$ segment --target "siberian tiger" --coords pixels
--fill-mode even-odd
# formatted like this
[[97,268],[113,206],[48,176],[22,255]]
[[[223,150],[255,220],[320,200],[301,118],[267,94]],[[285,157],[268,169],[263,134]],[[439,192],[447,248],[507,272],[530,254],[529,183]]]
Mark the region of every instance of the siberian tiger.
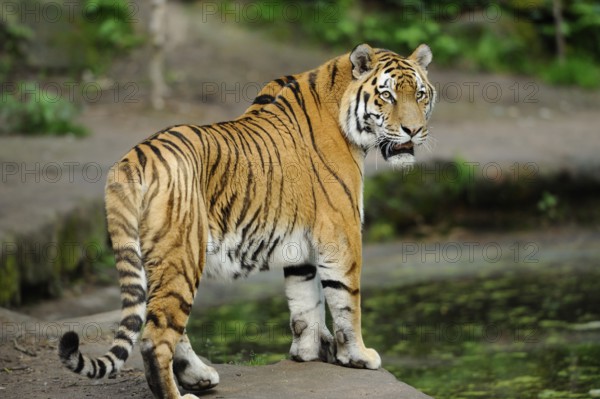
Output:
[[[78,334],[66,332],[59,343],[59,356],[68,369],[95,379],[115,375],[127,359],[144,325],[141,347],[147,381],[156,398],[197,398],[193,394],[180,395],[177,382],[187,391],[205,390],[220,383],[216,369],[204,364],[194,352],[184,331],[201,276],[235,279],[260,271],[283,267],[293,341],[289,353],[297,361],[321,360],[357,368],[378,369],[382,363],[377,352],[364,346],[361,331],[360,291],[363,165],[367,150],[377,146],[386,160],[399,167],[414,163],[414,149],[428,140],[427,122],[435,102],[435,90],[428,80],[426,68],[433,58],[429,47],[421,44],[407,59],[390,51],[361,44],[348,54],[336,58],[311,71],[274,80],[266,85],[246,112],[236,120],[204,126],[184,125],[169,127],[135,146],[112,169],[106,185],[106,215],[120,280],[123,315],[111,348],[104,356],[93,359],[80,353]],[[333,335],[325,325],[325,301],[333,318]]]

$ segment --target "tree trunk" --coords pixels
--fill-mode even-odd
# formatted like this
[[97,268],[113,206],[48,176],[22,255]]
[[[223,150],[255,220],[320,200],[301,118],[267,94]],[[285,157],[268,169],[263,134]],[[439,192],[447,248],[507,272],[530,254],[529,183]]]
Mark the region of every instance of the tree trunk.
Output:
[[562,0],[553,0],[553,13],[555,25],[556,54],[557,58],[560,63],[564,63],[565,59],[565,54],[566,50],[565,39],[562,28],[563,24],[562,5]]
[[151,102],[154,109],[163,109],[165,104],[164,98],[167,93],[167,87],[164,78],[164,47],[166,39],[166,0],[152,0],[152,10],[149,28],[150,32],[152,47],[152,51],[149,68],[149,75],[151,83]]

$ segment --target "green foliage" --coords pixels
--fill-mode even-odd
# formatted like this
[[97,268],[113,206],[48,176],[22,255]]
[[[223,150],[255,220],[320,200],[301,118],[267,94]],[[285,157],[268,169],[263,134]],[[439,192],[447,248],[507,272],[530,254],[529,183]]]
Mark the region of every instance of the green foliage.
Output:
[[391,224],[383,221],[380,221],[373,224],[368,230],[366,240],[373,242],[382,242],[389,241],[396,237],[395,227]]
[[[248,22],[270,28],[276,37],[288,39],[294,34],[303,40],[311,39],[315,42],[346,50],[362,42],[408,54],[420,43],[427,43],[432,47],[436,64],[466,67],[475,70],[527,73],[544,77],[550,83],[573,84],[588,88],[600,87],[598,73],[600,66],[600,4],[592,0],[575,0],[564,3],[562,32],[567,43],[567,64],[548,68],[557,55],[554,41],[555,29],[551,1],[514,1],[495,3],[472,1],[460,4],[444,0],[418,1],[381,0],[370,2],[355,0],[309,1],[294,3],[284,0],[252,3],[259,8],[258,19],[252,18]],[[292,17],[286,11],[293,5],[293,10],[301,10]],[[227,4],[239,4],[239,0],[229,0]]]
[[542,195],[542,197],[537,205],[539,211],[551,219],[556,219],[557,215],[558,198],[550,193],[546,191]]
[[4,93],[0,101],[0,134],[13,134],[17,133],[28,134],[62,135],[69,134],[77,136],[83,136],[87,134],[87,130],[82,126],[73,122],[78,112],[77,108],[71,103],[61,98],[51,98],[43,91],[39,89],[39,85],[32,82],[22,82],[17,85],[17,92],[13,95]]
[[33,32],[29,27],[19,22],[17,18],[12,14],[8,14],[0,19],[0,79],[4,80],[15,70],[17,65],[26,59],[26,52],[27,46],[33,37]]
[[141,43],[141,38],[135,34],[133,28],[134,16],[128,2],[124,0],[85,0],[83,4],[85,13],[79,13],[78,17],[73,21],[73,28],[76,32],[65,32],[60,41],[72,51],[73,70],[89,69],[95,73],[101,73],[109,66],[111,61],[117,56],[124,54],[129,50]]
[[[66,56],[68,68],[75,74],[88,69],[97,74],[104,72],[114,58],[125,53],[141,42],[141,37],[135,34],[133,24],[141,17],[135,14],[136,9],[128,0],[81,0],[72,4],[55,3],[54,7],[62,7],[56,11],[58,18],[51,21],[37,14],[45,8],[40,0],[26,0],[23,7],[16,7],[17,12],[10,12],[0,22],[0,77],[4,78],[12,72],[25,73],[28,59],[28,44],[40,40],[42,45],[49,47],[49,51]],[[37,10],[38,13],[27,13],[27,10]],[[36,33],[44,36],[36,38]],[[16,71],[17,64],[20,68]]]
[[561,85],[574,85],[590,89],[596,88],[600,86],[600,66],[596,63],[584,58],[568,58],[563,62],[555,61],[541,71],[542,78],[549,83]]

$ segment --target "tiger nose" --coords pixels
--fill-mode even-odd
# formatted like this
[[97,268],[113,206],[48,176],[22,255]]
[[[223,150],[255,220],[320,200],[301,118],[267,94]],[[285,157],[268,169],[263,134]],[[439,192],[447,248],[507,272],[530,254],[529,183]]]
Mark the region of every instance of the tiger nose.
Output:
[[422,127],[407,127],[403,125],[401,125],[402,130],[410,136],[412,137],[419,133],[422,129]]

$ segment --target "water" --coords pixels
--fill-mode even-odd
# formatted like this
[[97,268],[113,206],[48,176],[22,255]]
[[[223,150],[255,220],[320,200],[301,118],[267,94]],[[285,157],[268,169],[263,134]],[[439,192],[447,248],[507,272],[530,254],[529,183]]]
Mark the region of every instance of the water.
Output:
[[[600,269],[563,264],[554,266],[542,265],[522,271],[508,270],[393,288],[363,290],[363,334],[367,345],[376,348],[382,356],[385,367],[403,381],[438,399],[497,398],[532,399],[561,398],[590,398],[589,391],[600,387]],[[291,342],[285,298],[277,297],[272,299],[234,304],[211,309],[193,318],[187,329],[197,350],[214,362],[233,362],[264,364],[285,358]]]

